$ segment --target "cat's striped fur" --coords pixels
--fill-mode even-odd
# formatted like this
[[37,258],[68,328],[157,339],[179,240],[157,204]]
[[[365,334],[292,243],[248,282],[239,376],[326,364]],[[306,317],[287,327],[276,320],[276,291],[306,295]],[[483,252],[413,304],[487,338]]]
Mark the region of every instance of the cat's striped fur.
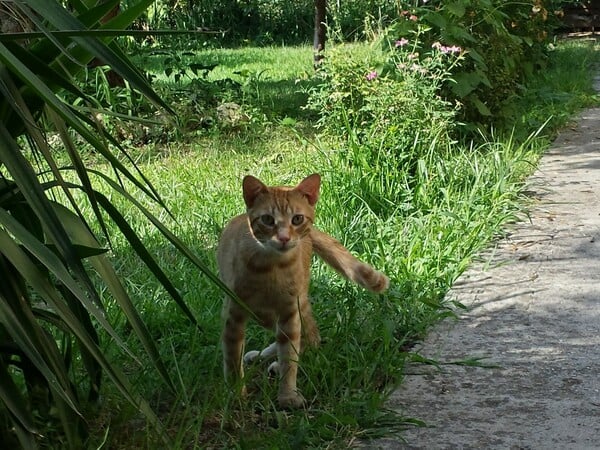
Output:
[[320,341],[319,331],[313,316],[308,296],[310,260],[313,251],[343,276],[372,291],[381,292],[389,286],[388,278],[353,256],[335,239],[313,227],[315,208],[319,195],[320,175],[312,174],[295,187],[268,187],[255,177],[248,176],[243,179],[243,196],[248,212],[232,219],[224,229],[218,246],[217,257],[221,279],[244,302],[245,308],[226,296],[223,309],[224,327],[222,336],[225,375],[228,379],[237,380],[243,376],[243,362],[245,326],[249,317],[254,317],[262,326],[273,329],[276,334],[276,341],[261,352],[248,352],[244,358],[247,362],[258,357],[262,359],[277,356],[277,362],[273,364],[280,376],[278,399],[280,407],[293,408],[303,406],[304,400],[296,386],[299,353],[303,344],[317,346]]

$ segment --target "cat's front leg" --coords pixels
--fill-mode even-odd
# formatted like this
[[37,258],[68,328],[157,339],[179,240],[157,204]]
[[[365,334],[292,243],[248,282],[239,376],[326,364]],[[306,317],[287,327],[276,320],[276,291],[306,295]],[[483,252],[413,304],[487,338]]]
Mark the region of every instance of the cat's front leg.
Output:
[[278,323],[276,336],[279,367],[280,381],[278,396],[278,403],[281,408],[289,409],[299,408],[305,405],[305,399],[297,390],[297,381],[298,363],[301,340],[301,326],[300,317],[297,310],[288,317],[284,318]]
[[230,312],[227,315],[222,335],[222,341],[224,360],[224,372],[226,380],[234,386],[240,388],[240,395],[246,395],[246,390],[243,381],[244,373],[242,361],[242,357],[244,349],[245,334],[246,318],[241,315],[237,315]]

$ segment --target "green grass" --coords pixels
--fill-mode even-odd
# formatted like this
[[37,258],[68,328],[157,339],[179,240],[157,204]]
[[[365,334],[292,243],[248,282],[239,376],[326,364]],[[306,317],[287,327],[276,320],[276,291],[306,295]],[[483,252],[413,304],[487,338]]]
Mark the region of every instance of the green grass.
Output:
[[[591,104],[589,65],[593,52],[588,44],[565,44],[552,55],[550,67],[531,86],[524,102],[515,104],[515,133],[503,132],[471,146],[453,143],[431,149],[421,160],[415,175],[418,182],[407,191],[406,199],[382,214],[370,206],[367,192],[384,195],[391,179],[402,187],[408,184],[401,174],[345,164],[339,153],[351,150],[326,137],[316,138],[308,118],[299,113],[302,89],[294,80],[309,80],[311,56],[309,47],[199,51],[193,60],[220,64],[210,76],[233,77],[242,68],[259,75],[253,84],[257,108],[273,108],[269,119],[233,133],[207,133],[188,140],[132,149],[135,160],[159,190],[177,221],[155,209],[183,240],[212,267],[219,232],[228,219],[244,210],[240,186],[243,175],[250,173],[272,184],[294,184],[312,171],[323,174],[322,196],[317,209],[316,225],[338,238],[357,255],[386,272],[393,282],[389,292],[380,296],[369,294],[343,280],[317,260],[314,265],[311,298],[323,338],[323,347],[302,355],[299,385],[309,404],[308,410],[289,412],[277,411],[275,385],[259,367],[248,375],[253,392],[245,403],[239,400],[223,385],[219,340],[221,292],[163,241],[159,234],[124,202],[113,198],[181,291],[200,324],[201,330],[194,329],[114,230],[114,260],[180,388],[177,396],[168,392],[156,375],[128,360],[120,362],[139,390],[159,412],[175,448],[346,448],[353,440],[398,432],[412,421],[381,408],[388,392],[402,380],[411,345],[423,338],[431,325],[452,314],[453,303],[444,302],[444,295],[479,250],[500,233],[503,225],[519,216],[523,203],[519,189],[556,130],[580,107]],[[107,432],[105,448],[159,448],[156,433],[120,400],[110,385],[104,385],[102,413],[93,426],[98,445]],[[262,348],[273,336],[256,326],[249,327],[247,349]],[[129,331],[107,297],[107,313],[125,336]],[[105,350],[117,360],[122,357],[107,340]],[[280,125],[276,119],[296,117],[295,126]],[[555,117],[550,127],[537,134],[539,126],[551,116]],[[127,343],[135,352],[140,344],[131,338]]]
[[[157,84],[171,91],[186,87],[195,77],[189,69],[190,64],[198,64],[204,67],[213,67],[206,75],[206,80],[218,84],[228,80],[239,83],[242,88],[241,96],[231,99],[238,102],[244,102],[270,118],[277,117],[296,117],[305,115],[299,105],[306,103],[306,91],[312,85],[311,80],[313,74],[312,59],[312,48],[308,46],[273,47],[251,47],[232,49],[208,49],[183,55],[175,55],[170,52],[151,50],[136,58],[150,74],[156,78]],[[173,74],[166,76],[166,69],[186,70],[186,75],[176,82]]]
[[545,135],[554,136],[556,131],[567,124],[572,118],[574,112],[580,109],[597,104],[597,97],[592,87],[594,71],[589,69],[591,65],[597,58],[592,50],[597,45],[595,38],[588,39],[559,41],[549,55],[548,66],[547,70],[539,70],[526,87],[520,98],[507,104],[508,117],[514,117],[514,122],[502,124],[510,129],[514,126],[518,137],[522,138],[524,133],[528,133],[548,120]]

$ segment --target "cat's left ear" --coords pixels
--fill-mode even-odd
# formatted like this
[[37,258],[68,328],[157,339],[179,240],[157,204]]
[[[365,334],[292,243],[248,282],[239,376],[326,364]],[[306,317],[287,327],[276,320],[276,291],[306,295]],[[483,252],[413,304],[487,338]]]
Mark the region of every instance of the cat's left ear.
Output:
[[246,206],[250,208],[253,206],[255,200],[260,193],[268,192],[268,187],[258,179],[250,175],[244,177],[242,184],[243,196]]
[[321,181],[320,175],[315,173],[305,178],[294,190],[298,191],[306,197],[310,205],[313,206],[317,203],[319,196],[320,183]]

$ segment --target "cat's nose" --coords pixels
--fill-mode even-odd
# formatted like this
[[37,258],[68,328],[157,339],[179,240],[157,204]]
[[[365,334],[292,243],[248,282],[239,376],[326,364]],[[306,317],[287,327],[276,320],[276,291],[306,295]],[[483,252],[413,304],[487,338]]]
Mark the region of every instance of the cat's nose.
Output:
[[286,235],[278,235],[277,237],[279,241],[280,242],[284,245],[288,243],[290,240],[290,236]]

